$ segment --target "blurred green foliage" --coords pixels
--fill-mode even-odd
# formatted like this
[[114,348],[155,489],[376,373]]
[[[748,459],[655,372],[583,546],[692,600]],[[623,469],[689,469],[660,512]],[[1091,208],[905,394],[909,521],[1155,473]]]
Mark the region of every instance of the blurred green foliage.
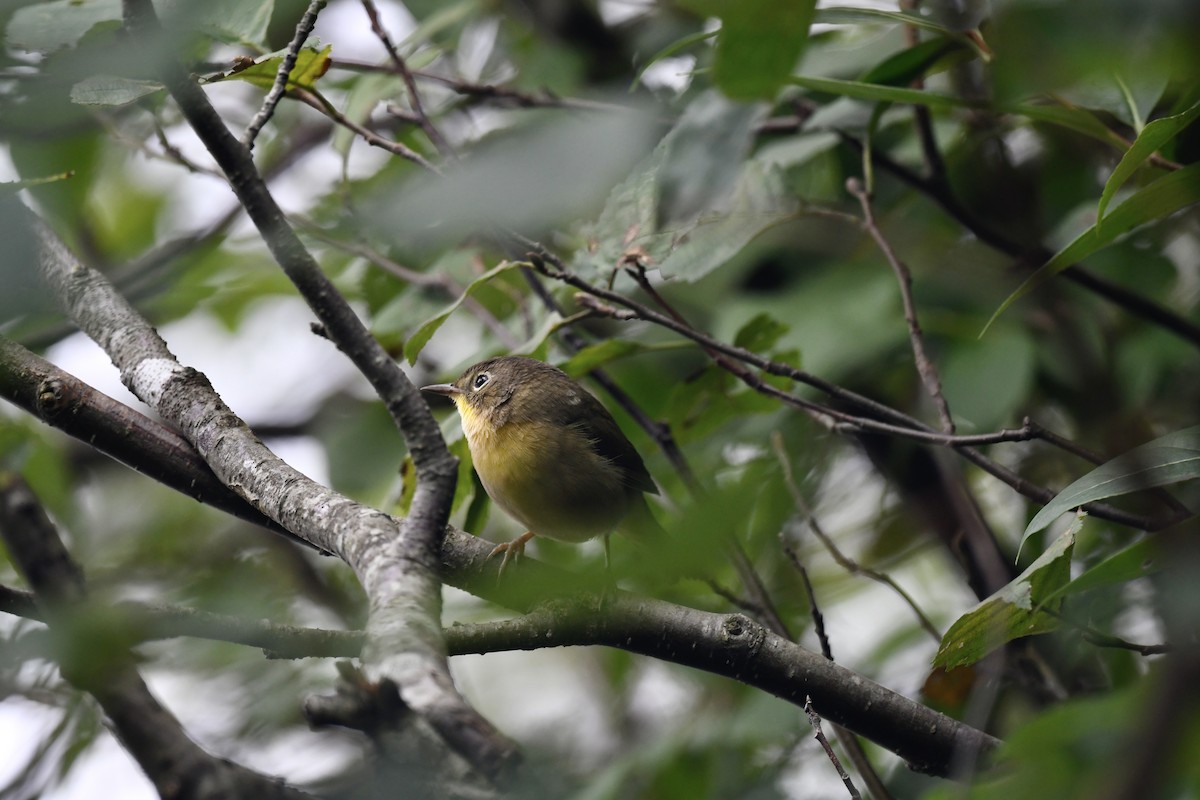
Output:
[[[979,602],[999,591],[1006,621],[1036,619],[1046,635],[1009,644],[1000,673],[946,704],[1009,741],[996,770],[976,775],[965,797],[1091,797],[1109,782],[1117,754],[1139,751],[1139,708],[1163,679],[1156,659],[1097,645],[1100,633],[1149,643],[1166,637],[1161,611],[1183,597],[1155,574],[1172,561],[1134,530],[1091,515],[1039,576],[1036,599],[1018,578],[1017,545],[1039,505],[942,448],[841,428],[755,390],[719,367],[697,343],[648,322],[577,316],[576,289],[542,280],[552,310],[517,267],[530,257],[503,229],[536,239],[585,280],[654,306],[631,273],[644,269],[656,291],[695,329],[939,426],[935,407],[916,369],[897,277],[868,232],[848,178],[870,187],[873,223],[911,273],[915,312],[958,432],[982,435],[1034,419],[1107,460],[1162,435],[1194,427],[1200,402],[1199,221],[1200,7],[1188,0],[1023,0],[860,9],[771,0],[750,3],[380,2],[393,41],[413,69],[425,112],[455,152],[439,153],[357,3],[331,3],[296,76],[348,120],[441,166],[433,175],[291,96],[256,140],[255,155],[299,232],[389,351],[422,383],[445,379],[491,353],[532,352],[583,378],[601,368],[650,419],[664,423],[705,491],[699,499],[656,438],[600,390],[664,491],[658,514],[674,537],[673,570],[649,568],[628,542],[614,542],[616,566],[644,591],[703,609],[728,610],[741,589],[721,543],[731,535],[744,547],[792,634],[816,648],[812,609],[797,567],[805,567],[839,661],[908,695],[919,693],[938,647],[899,595],[847,570],[812,532],[809,513],[843,554],[895,577],[942,633]],[[136,49],[122,45],[119,2],[0,3],[0,136],[11,182],[63,176],[24,191],[86,262],[102,269],[160,327],[206,315],[242,334],[263,298],[296,294],[235,208],[235,200]],[[531,796],[683,798],[836,796],[843,790],[799,709],[731,682],[602,652],[548,662],[578,683],[542,718],[485,667],[463,665],[465,687],[495,702],[494,721],[526,742]],[[0,415],[0,465],[21,471],[57,519],[100,597],[150,599],[293,624],[355,628],[365,620],[362,593],[343,564],[299,550],[159,487],[27,418]],[[279,371],[253,375],[272,412],[257,418],[272,443],[309,447],[308,467],[350,496],[402,512],[414,480],[400,437],[361,386],[288,361],[288,343],[313,334],[302,324],[218,353],[191,342],[202,371],[253,348],[277,348]],[[222,754],[306,737],[297,693],[333,680],[328,661],[268,662],[249,648],[192,640],[140,648],[148,669],[184,680],[213,680],[250,704],[227,703]],[[261,62],[247,74],[205,86],[236,136],[255,113],[304,2],[162,3],[170,35],[161,45],[201,76],[230,72],[233,55]],[[21,646],[36,626],[5,619],[0,695],[32,698],[59,722],[0,797],[25,797],[54,786],[101,733],[94,712]],[[15,186],[0,186],[0,332],[44,351],[69,335],[35,283],[31,242],[14,218]],[[982,448],[1017,478],[1054,491],[1090,471],[1092,464],[1041,441]],[[491,508],[464,461],[451,522],[496,540],[513,535],[515,524]],[[1194,718],[1162,743],[1160,797],[1196,794]],[[868,749],[896,796],[964,796]],[[977,522],[994,538],[1002,575],[983,587],[964,557],[963,539]],[[532,550],[558,565],[598,575],[599,549],[540,542]],[[788,379],[756,373],[772,388],[852,414],[862,410]],[[446,621],[496,618],[504,612],[449,592]],[[1178,500],[1196,509],[1196,461],[1173,472]],[[298,416],[287,381],[319,387],[320,400]],[[1165,514],[1161,495],[1118,500],[1129,513]],[[1060,538],[1058,527],[1024,544],[1023,566]],[[448,406],[437,406],[454,452],[468,456]],[[972,663],[993,631],[968,616]],[[578,354],[559,333],[565,319],[585,346]],[[600,708],[592,729],[573,719],[582,706]],[[14,568],[0,559],[0,582],[17,585]],[[342,751],[326,773],[353,768]]]

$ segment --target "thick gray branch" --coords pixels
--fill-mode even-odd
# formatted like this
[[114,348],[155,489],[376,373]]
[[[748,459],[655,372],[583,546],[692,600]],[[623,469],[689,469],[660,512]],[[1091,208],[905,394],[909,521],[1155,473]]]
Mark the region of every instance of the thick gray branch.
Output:
[[374,677],[393,680],[407,704],[427,719],[440,734],[484,773],[495,776],[514,758],[515,747],[472,709],[454,688],[441,638],[440,615],[427,614],[427,591],[439,596],[436,569],[412,569],[417,561],[405,544],[412,527],[343,496],[307,478],[276,457],[222,401],[202,374],[180,365],[156,332],[113,288],[103,276],[85,266],[44,226],[36,222],[43,243],[42,272],[70,317],[108,353],[127,387],[182,433],[222,482],[275,523],[321,549],[340,556],[353,568],[370,600],[372,615],[365,661],[374,667]]
[[138,471],[199,501],[309,547],[315,546],[268,519],[221,483],[187,440],[136,410],[102,393],[14,342],[0,337],[0,396],[40,419]]
[[[990,754],[999,743],[995,738],[919,704],[761,627],[741,614],[717,614],[611,590],[602,610],[594,602],[601,585],[527,558],[503,583],[496,580],[496,563],[486,560],[491,546],[479,538],[451,529],[444,540],[445,582],[529,614],[513,620],[451,627],[444,632],[451,655],[578,645],[606,645],[721,675],[770,693],[802,708],[809,695],[821,716],[870,739],[905,759],[914,769],[942,776],[951,775],[953,767]],[[135,640],[185,635],[231,641],[267,650],[276,657],[354,656],[364,640],[360,633],[293,628],[172,607],[126,604],[128,638]],[[0,611],[41,619],[23,594],[0,587]]]

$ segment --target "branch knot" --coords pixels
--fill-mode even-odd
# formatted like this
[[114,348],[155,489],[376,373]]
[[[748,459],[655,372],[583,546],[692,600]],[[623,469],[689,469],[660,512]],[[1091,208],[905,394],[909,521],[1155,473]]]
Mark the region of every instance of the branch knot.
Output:
[[729,649],[741,652],[747,660],[752,659],[756,656],[766,638],[766,631],[762,626],[743,614],[731,614],[724,617],[721,626],[721,638]]

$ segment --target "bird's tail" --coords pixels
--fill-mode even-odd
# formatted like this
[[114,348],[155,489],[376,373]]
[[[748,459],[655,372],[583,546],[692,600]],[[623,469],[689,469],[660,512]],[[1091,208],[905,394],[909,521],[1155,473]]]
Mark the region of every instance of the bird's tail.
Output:
[[630,510],[618,528],[620,532],[625,534],[640,544],[654,546],[664,544],[668,537],[667,533],[655,517],[646,499],[644,494],[639,493]]
[[711,570],[705,559],[687,542],[665,530],[655,517],[645,496],[641,494],[617,530],[635,543],[637,551],[632,559],[618,559],[624,562],[623,573],[636,580],[644,580],[653,585],[671,585],[681,579],[706,579]]

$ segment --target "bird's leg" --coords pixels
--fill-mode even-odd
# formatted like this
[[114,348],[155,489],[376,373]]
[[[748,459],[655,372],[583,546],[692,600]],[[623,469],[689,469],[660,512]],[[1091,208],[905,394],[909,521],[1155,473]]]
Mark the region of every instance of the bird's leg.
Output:
[[603,535],[603,541],[605,561],[605,577],[599,598],[598,603],[599,610],[603,610],[607,600],[610,590],[615,589],[615,580],[613,576],[611,561],[610,542],[610,534]]
[[532,532],[527,531],[510,542],[504,542],[496,545],[487,557],[487,561],[501,553],[504,554],[497,574],[502,577],[510,560],[515,562],[523,556],[526,543],[535,536]]

